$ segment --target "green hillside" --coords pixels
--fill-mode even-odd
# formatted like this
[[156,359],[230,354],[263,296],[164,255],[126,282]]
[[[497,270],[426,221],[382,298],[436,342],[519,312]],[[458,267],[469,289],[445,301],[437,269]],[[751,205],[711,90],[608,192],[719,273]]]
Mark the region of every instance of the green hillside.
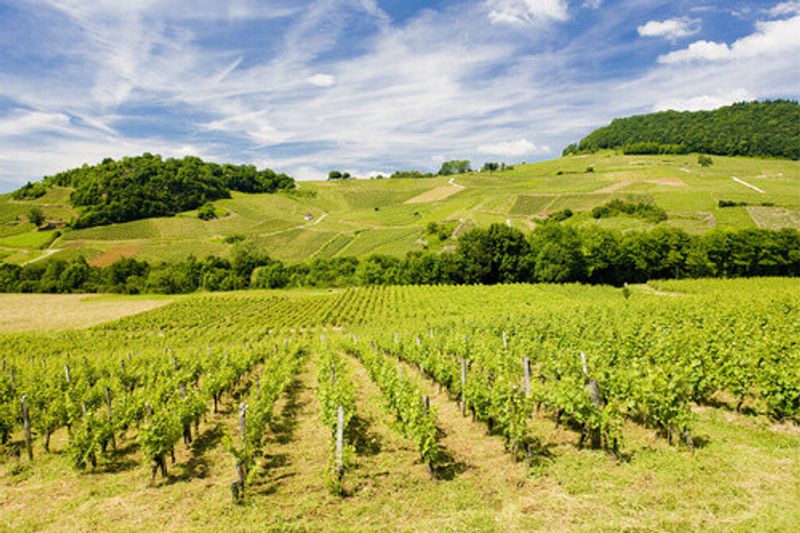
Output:
[[[661,224],[700,234],[713,228],[800,228],[800,163],[794,161],[714,156],[712,166],[700,167],[697,155],[628,156],[607,150],[589,155],[574,155],[542,163],[518,165],[511,171],[416,179],[353,180],[338,182],[299,182],[297,190],[266,194],[232,193],[232,197],[214,202],[220,218],[202,221],[193,210],[171,217],[153,218],[76,230],[64,228],[36,232],[26,218],[32,207],[39,206],[49,220],[68,221],[78,214],[68,204],[70,188],[55,187],[36,200],[14,200],[8,195],[0,196],[0,257],[5,261],[19,264],[50,257],[66,259],[81,255],[102,266],[122,257],[172,261],[190,256],[226,255],[236,240],[251,239],[275,258],[290,261],[318,257],[362,256],[378,253],[400,256],[409,251],[447,247],[455,236],[469,228],[499,221],[530,232],[548,215],[568,208],[576,214],[562,223],[572,225],[594,224],[624,230],[647,229],[654,223],[627,215],[594,219],[589,211],[616,198],[653,204],[666,210],[668,219]],[[426,231],[431,222],[444,225],[443,239]],[[720,201],[745,205],[720,207]]]
[[800,158],[800,103],[793,101],[779,100],[775,101],[740,103],[709,111],[684,112],[668,111],[616,119],[607,126],[597,129],[581,140],[578,144],[567,147],[564,153],[593,152],[602,149],[622,148],[625,153],[649,154],[700,152],[710,154],[733,156],[778,157],[796,160]]

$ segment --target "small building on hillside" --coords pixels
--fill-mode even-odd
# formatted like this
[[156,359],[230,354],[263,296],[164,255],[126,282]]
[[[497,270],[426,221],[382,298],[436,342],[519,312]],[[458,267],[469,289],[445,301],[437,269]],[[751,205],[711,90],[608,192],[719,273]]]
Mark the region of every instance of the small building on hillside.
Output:
[[309,221],[314,221],[314,215],[309,212],[308,212],[304,214],[304,220]]

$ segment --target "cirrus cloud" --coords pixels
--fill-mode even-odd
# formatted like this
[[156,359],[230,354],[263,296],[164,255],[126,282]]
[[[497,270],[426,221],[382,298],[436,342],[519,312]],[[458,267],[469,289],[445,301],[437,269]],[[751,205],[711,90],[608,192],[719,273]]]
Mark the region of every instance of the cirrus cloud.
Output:
[[565,21],[568,17],[568,7],[565,0],[489,0],[486,5],[490,8],[489,19],[494,24],[502,24],[523,25],[551,21]]

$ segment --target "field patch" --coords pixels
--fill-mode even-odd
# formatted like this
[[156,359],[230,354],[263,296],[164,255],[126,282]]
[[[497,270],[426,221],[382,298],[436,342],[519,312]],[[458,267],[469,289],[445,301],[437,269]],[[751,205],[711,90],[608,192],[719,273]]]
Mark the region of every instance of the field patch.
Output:
[[620,181],[597,190],[596,193],[611,193],[616,192],[623,189],[632,182],[626,181]]
[[460,192],[464,188],[459,186],[449,185],[437,187],[407,200],[403,203],[410,204],[429,203],[443,200]]
[[327,242],[323,247],[319,249],[315,256],[321,258],[329,258],[333,257],[353,240],[352,235],[342,234],[338,234]]
[[547,207],[551,204],[556,197],[557,196],[548,194],[546,195],[519,195],[510,210],[509,213],[513,215],[530,215],[545,211]]
[[60,235],[53,231],[32,231],[7,237],[0,239],[0,246],[15,248],[30,249],[40,249],[47,246]]
[[715,227],[720,228],[750,228],[755,227],[755,223],[746,207],[736,207],[734,208],[724,208],[715,210]]
[[170,299],[115,297],[105,299],[79,294],[60,295],[42,294],[0,294],[0,332],[43,331],[61,330],[77,328],[83,328],[157,308],[170,302]]
[[93,266],[103,267],[108,266],[124,258],[131,258],[141,251],[143,245],[139,244],[130,244],[132,245],[119,246],[106,251],[99,256],[89,261],[89,264]]
[[678,178],[658,178],[654,179],[645,180],[646,183],[676,187],[685,189],[689,187],[682,179]]
[[794,210],[778,207],[750,206],[746,208],[751,217],[758,227],[776,230],[786,228],[800,229],[800,210],[794,209]]

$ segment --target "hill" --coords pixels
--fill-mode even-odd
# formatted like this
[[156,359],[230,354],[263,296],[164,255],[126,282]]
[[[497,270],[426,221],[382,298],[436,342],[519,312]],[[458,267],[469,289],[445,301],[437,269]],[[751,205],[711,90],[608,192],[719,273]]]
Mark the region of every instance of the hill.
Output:
[[[75,228],[82,228],[154,217],[171,215],[200,207],[210,201],[230,197],[231,191],[250,193],[269,193],[294,187],[294,179],[267,169],[258,171],[254,166],[208,163],[196,157],[162,160],[161,156],[147,153],[137,157],[126,157],[118,161],[108,158],[98,165],[86,165],[44,178],[41,182],[28,183],[12,194],[12,199],[27,200],[43,197],[51,187],[70,187],[69,204],[77,209],[77,216],[68,222]],[[204,218],[213,218],[216,214],[206,206]]]
[[620,148],[629,153],[681,153],[698,152],[712,154],[734,156],[778,157],[796,160],[800,158],[800,106],[797,102],[780,100],[763,102],[741,103],[711,111],[683,112],[667,111],[614,120],[611,124],[591,133],[577,144],[566,148],[565,153],[596,151],[600,149]]
[[40,207],[47,219],[71,220],[78,213],[69,201],[72,187],[51,186],[42,197],[30,200],[15,200],[9,195],[0,196],[0,258],[18,264],[45,258],[68,259],[82,254],[94,264],[106,265],[121,257],[174,261],[190,256],[227,255],[236,241],[248,239],[277,259],[292,261],[320,257],[362,257],[376,252],[398,256],[413,250],[437,250],[451,245],[453,238],[473,227],[503,222],[529,233],[546,217],[569,208],[575,215],[561,223],[576,226],[595,225],[625,231],[652,228],[655,222],[617,212],[607,218],[594,218],[590,210],[616,199],[648,203],[663,209],[669,217],[659,225],[681,228],[696,235],[714,228],[800,228],[800,164],[793,161],[714,156],[712,166],[702,168],[694,155],[625,155],[607,150],[592,154],[574,155],[540,163],[516,165],[513,170],[493,173],[477,172],[457,176],[414,179],[350,180],[339,182],[298,182],[298,189],[268,194],[231,193],[231,197],[213,202],[220,218],[203,221],[195,209],[169,217],[159,217],[89,228],[36,231],[26,218],[32,207]]

